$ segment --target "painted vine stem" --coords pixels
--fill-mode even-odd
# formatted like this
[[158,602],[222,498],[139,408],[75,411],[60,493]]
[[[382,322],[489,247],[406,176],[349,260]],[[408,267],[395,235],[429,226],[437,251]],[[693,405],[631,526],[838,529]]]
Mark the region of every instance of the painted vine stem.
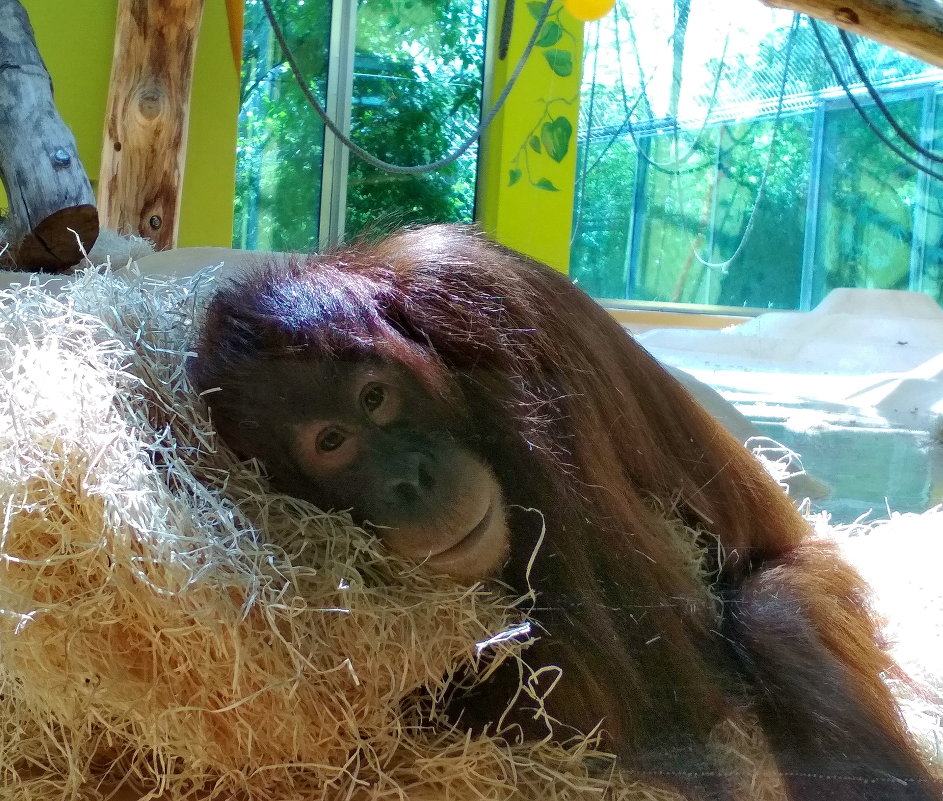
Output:
[[[562,98],[553,98],[545,101],[542,113],[513,158],[508,173],[508,185],[513,186],[525,176],[532,187],[546,191],[559,191],[557,187],[546,176],[534,179],[531,173],[531,157],[539,158],[546,156],[559,164],[568,153],[573,133],[572,123],[564,116],[553,116],[551,109],[553,104],[561,102],[571,104],[575,101]],[[566,46],[565,36],[573,41],[573,37],[558,19],[563,9],[562,5],[549,15],[535,44],[550,70],[559,77],[569,77],[574,68],[573,52]],[[535,20],[539,20],[543,15],[544,3],[537,0],[531,0],[527,5],[528,11]]]

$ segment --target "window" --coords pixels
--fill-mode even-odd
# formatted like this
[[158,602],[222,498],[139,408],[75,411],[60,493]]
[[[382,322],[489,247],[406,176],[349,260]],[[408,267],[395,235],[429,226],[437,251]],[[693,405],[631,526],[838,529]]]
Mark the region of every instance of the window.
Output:
[[[304,75],[332,118],[359,145],[382,160],[405,165],[424,164],[444,156],[473,131],[480,119],[486,0],[333,0],[273,0],[273,8]],[[477,152],[474,147],[450,167],[416,176],[388,173],[351,156],[336,141],[303,96],[285,62],[259,0],[247,0],[237,169],[235,245],[251,249],[308,250],[369,230],[376,231],[415,221],[470,221],[473,214]]]
[[[573,279],[596,298],[750,308],[809,309],[833,288],[844,286],[913,289],[943,297],[941,198],[939,181],[907,161],[882,141],[854,108],[825,58],[806,18],[793,30],[793,14],[762,9],[747,0],[691,3],[690,17],[680,23],[669,18],[671,6],[650,9],[620,0],[613,16],[588,27],[571,268]],[[895,120],[914,139],[931,148],[938,138],[937,96],[943,87],[943,73],[872,42],[854,39],[855,51]],[[841,66],[843,81],[881,133],[914,159],[923,158],[894,131],[863,86],[834,30],[820,25],[829,51]]]
[[[916,218],[924,214],[927,208],[926,185],[918,192],[918,172],[915,167],[899,160],[866,126],[847,101],[840,98],[823,109],[820,131],[822,156],[818,173],[821,186],[816,218],[810,222],[816,233],[811,245],[810,285],[805,289],[813,305],[834,287],[851,286],[897,289],[920,288],[917,242],[914,235]],[[895,117],[912,136],[920,131],[924,103],[933,101],[933,93],[912,91],[917,95],[887,102]],[[887,135],[891,135],[890,126],[882,120],[879,128]]]

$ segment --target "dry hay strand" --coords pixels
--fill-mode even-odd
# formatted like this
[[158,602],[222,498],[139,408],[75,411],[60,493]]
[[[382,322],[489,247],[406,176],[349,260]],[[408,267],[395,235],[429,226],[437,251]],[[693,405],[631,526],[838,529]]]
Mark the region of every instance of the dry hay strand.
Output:
[[184,369],[195,320],[214,279],[211,272],[186,281],[164,281],[88,270],[53,297],[34,283],[0,294],[0,778],[5,797],[27,800],[124,798],[185,799],[549,799],[611,798],[663,801],[674,795],[610,773],[612,764],[583,741],[566,748],[548,743],[513,744],[513,737],[471,736],[424,726],[455,675],[484,671],[521,649],[514,637],[496,639],[479,662],[476,645],[519,624],[523,613],[493,591],[432,576],[378,549],[374,540],[342,517],[326,515],[304,503],[269,492],[255,463],[240,463],[217,442],[204,408],[191,392]]
[[[514,635],[523,617],[519,601],[429,574],[383,551],[345,517],[326,515],[307,504],[270,492],[256,464],[239,462],[219,443],[184,371],[194,326],[215,279],[212,270],[185,281],[88,270],[63,286],[56,298],[33,283],[0,294],[0,784],[2,797],[26,801],[184,801],[213,799],[459,801],[680,801],[658,778],[619,774],[589,738],[560,744],[518,742],[513,731],[477,736],[430,726],[445,687],[456,677],[484,676],[500,660],[517,658],[525,639]],[[715,745],[720,765],[747,797],[775,799],[779,785],[757,729],[747,720],[720,730]],[[689,531],[677,547],[694,572],[701,569]],[[476,644],[489,641],[482,660]]]
[[940,570],[943,563],[943,505],[919,514],[890,512],[882,519],[864,515],[849,524],[833,524],[826,512],[810,516],[818,535],[835,540],[845,558],[859,570],[872,589],[875,611],[883,624],[883,632],[889,652],[905,675],[890,674],[886,679],[897,699],[907,725],[923,749],[936,772],[943,778],[943,584],[940,580]]

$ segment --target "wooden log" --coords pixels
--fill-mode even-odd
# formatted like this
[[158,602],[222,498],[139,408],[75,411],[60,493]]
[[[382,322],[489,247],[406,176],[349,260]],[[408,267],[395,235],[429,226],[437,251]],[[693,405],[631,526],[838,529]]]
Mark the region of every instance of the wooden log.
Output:
[[245,4],[244,0],[226,0],[227,17],[230,36],[230,42],[237,75],[241,72],[243,45]]
[[186,148],[193,66],[204,0],[120,0],[106,117],[99,191],[99,205],[104,225],[123,233],[130,232],[151,239],[159,250],[176,246]]
[[51,79],[39,54],[26,12],[18,0],[0,0],[0,175],[9,203],[6,225],[9,250],[3,262],[25,270],[65,271],[82,260],[82,249],[90,249],[99,235],[99,222],[90,183],[78,155],[74,137],[59,115],[54,104]]
[[760,0],[764,5],[801,12],[844,29],[873,39],[938,67],[943,67],[943,7],[938,0]]

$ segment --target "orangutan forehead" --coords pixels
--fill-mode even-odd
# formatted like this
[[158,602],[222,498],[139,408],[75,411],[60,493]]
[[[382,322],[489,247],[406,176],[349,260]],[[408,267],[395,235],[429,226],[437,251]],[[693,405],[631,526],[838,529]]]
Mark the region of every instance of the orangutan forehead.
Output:
[[291,415],[305,418],[342,416],[355,400],[363,386],[373,382],[396,387],[414,402],[429,402],[428,394],[420,382],[407,370],[399,365],[376,359],[329,359],[313,360],[301,358],[276,359],[261,367],[256,384],[260,388],[259,399],[261,403],[273,403],[284,407]]

